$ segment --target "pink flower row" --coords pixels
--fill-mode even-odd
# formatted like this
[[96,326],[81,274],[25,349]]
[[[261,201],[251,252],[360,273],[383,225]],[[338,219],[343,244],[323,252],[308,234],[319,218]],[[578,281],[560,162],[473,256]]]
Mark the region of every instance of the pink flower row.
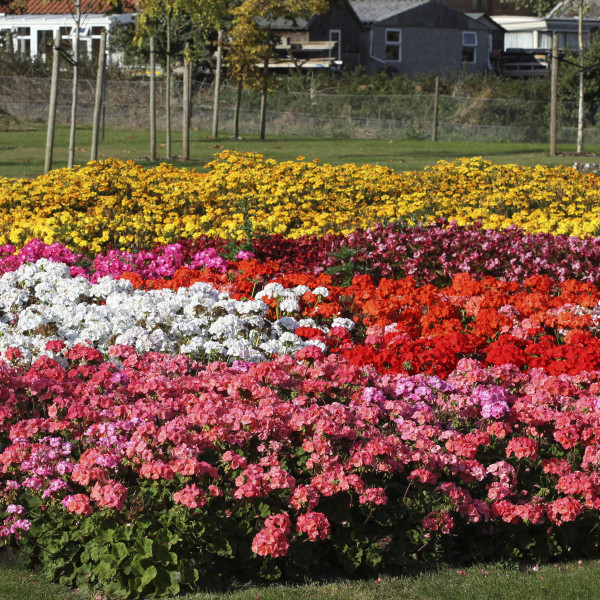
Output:
[[140,481],[148,480],[171,486],[170,505],[186,510],[209,511],[216,498],[233,505],[259,499],[272,507],[272,514],[257,524],[252,550],[259,555],[284,556],[295,539],[322,540],[342,525],[335,513],[320,507],[328,497],[344,497],[349,505],[385,506],[391,482],[401,483],[409,495],[431,494],[444,506],[421,514],[421,525],[426,531],[449,534],[457,523],[499,522],[559,525],[600,510],[600,372],[551,376],[536,368],[523,373],[513,366],[487,367],[475,360],[463,359],[446,381],[432,376],[381,375],[368,368],[352,366],[341,356],[324,357],[316,347],[301,350],[295,359],[282,356],[269,363],[197,364],[185,357],[151,353],[139,356],[128,346],[112,346],[109,361],[90,347],[77,346],[67,351],[61,342],[51,342],[50,350],[68,360],[66,367],[45,356],[28,368],[0,363],[0,506],[4,506],[3,536],[20,536],[29,526],[26,496],[35,495],[72,513],[87,516],[98,510],[115,510],[125,518],[134,505]]

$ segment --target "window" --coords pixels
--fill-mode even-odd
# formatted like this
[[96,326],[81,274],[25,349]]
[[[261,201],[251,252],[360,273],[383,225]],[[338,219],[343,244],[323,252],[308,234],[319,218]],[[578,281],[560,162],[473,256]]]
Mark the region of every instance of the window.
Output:
[[100,40],[102,32],[105,28],[100,26],[91,27],[90,33],[91,35],[91,55],[92,59],[97,59],[100,53]]
[[462,63],[476,63],[476,56],[477,36],[476,32],[462,32]]
[[37,30],[37,54],[45,60],[53,57],[54,32],[51,30]]
[[511,49],[529,49],[533,48],[533,32],[515,32],[509,33],[508,31],[505,35],[505,42],[504,47],[506,50]]
[[471,0],[471,8],[473,12],[480,12],[489,13],[489,0]]
[[17,48],[18,52],[25,55],[29,56],[31,53],[31,41],[30,37],[31,33],[29,27],[19,27],[16,32]]
[[336,46],[331,50],[329,54],[330,58],[334,58],[334,55],[336,60],[341,61],[341,30],[333,29],[329,31],[329,41],[336,41]]
[[401,61],[401,30],[397,29],[385,29],[385,59],[389,62],[397,62]]

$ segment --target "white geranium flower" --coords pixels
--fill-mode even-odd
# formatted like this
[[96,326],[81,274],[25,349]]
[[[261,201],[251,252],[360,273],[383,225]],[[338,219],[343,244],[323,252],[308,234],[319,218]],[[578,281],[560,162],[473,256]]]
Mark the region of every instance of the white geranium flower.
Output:
[[266,296],[270,298],[277,298],[285,292],[284,286],[278,283],[272,282],[266,285],[263,289],[255,295],[255,299],[260,299]]
[[279,303],[279,309],[283,312],[289,313],[296,312],[300,310],[300,306],[296,298],[288,296],[282,299]]
[[330,295],[329,291],[326,287],[320,286],[313,290],[313,294],[321,297],[326,298]]
[[351,319],[340,317],[335,317],[331,323],[331,327],[342,327],[348,330],[348,331],[352,331],[355,327],[355,323]]
[[[266,318],[270,308],[261,300],[237,300],[205,283],[197,283],[189,288],[152,290],[135,290],[129,281],[102,277],[95,284],[82,277],[72,277],[67,266],[43,260],[33,264],[23,265],[16,271],[0,276],[0,352],[11,346],[20,348],[26,360],[32,360],[45,353],[45,345],[49,339],[61,339],[69,347],[78,343],[90,344],[105,353],[112,344],[132,345],[138,352],[156,351],[181,352],[200,359],[236,359],[260,361],[274,354],[291,354],[313,342],[304,341],[293,332],[300,326],[317,326],[312,319],[297,320],[292,316],[285,316],[273,322]],[[301,285],[288,291],[280,284],[273,283],[266,286],[262,296],[277,298],[283,311],[295,313],[299,310],[298,298],[308,289]],[[354,324],[346,319],[335,319],[334,324],[350,327]],[[318,328],[327,333],[328,327],[319,324]]]

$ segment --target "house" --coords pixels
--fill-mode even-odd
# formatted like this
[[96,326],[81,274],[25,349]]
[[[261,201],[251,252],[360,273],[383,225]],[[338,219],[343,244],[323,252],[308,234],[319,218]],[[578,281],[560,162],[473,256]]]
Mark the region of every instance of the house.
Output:
[[[46,58],[51,56],[54,36],[56,31],[61,31],[62,47],[67,51],[71,48],[75,37],[75,6],[71,0],[54,0],[50,3],[39,0],[27,0],[23,2],[13,3],[11,12],[0,13],[0,37],[6,45],[12,46],[13,50],[32,57]],[[110,31],[110,26],[116,22],[131,22],[134,18],[133,5],[121,3],[116,9],[102,0],[81,0],[80,47],[91,57],[96,56],[99,50],[101,33],[103,29]],[[118,61],[119,57],[113,54],[108,60]]]
[[[466,14],[439,0],[331,0],[329,12],[293,21],[279,19],[262,25],[269,28],[279,39],[279,60],[269,62],[270,69],[352,69],[362,65],[371,74],[381,71],[414,75],[425,73],[448,75],[459,71],[484,72],[491,69],[490,54],[501,43],[502,27],[483,13]],[[4,39],[17,51],[32,57],[49,55],[55,31],[60,30],[67,50],[74,38],[73,0],[54,0],[46,4],[40,0],[14,0],[21,3],[21,11],[0,15],[0,34],[4,31]],[[82,0],[81,45],[92,58],[97,50],[102,29],[109,29],[113,22],[131,22],[135,17],[133,0],[130,5],[121,4],[118,10],[110,10],[105,0]]]
[[277,48],[280,58],[269,65],[273,69],[319,69],[324,68],[336,70],[342,68],[353,69],[361,64],[360,43],[363,26],[347,0],[331,0],[329,12],[314,15],[308,19],[298,19],[294,21],[280,19],[270,22],[259,19],[259,25],[267,27],[280,39]]
[[370,74],[383,70],[410,75],[429,73],[447,75],[461,71],[473,73],[491,70],[490,55],[493,49],[493,34],[501,30],[497,23],[492,23],[489,19],[473,18],[438,0],[351,0],[350,4],[363,25],[363,33],[361,37],[361,63]]
[[[579,22],[577,5],[571,2],[560,2],[546,16],[538,17],[529,16],[499,15],[490,17],[505,30],[503,51],[498,63],[501,74],[517,77],[537,77],[546,75],[549,67],[553,36],[557,35],[559,51],[570,49],[577,50],[579,46],[578,36]],[[589,45],[593,37],[600,29],[600,0],[587,0],[583,23],[583,45]]]
[[[560,50],[569,48],[578,49],[578,20],[577,9],[572,9],[570,4],[564,2],[559,4],[545,16],[541,17],[499,15],[491,18],[505,30],[504,50],[516,49],[529,50],[550,50],[552,46],[552,38],[554,33],[558,33],[558,42]],[[590,3],[584,15],[583,24],[583,30],[584,44],[589,44],[593,36],[600,28],[600,2]]]

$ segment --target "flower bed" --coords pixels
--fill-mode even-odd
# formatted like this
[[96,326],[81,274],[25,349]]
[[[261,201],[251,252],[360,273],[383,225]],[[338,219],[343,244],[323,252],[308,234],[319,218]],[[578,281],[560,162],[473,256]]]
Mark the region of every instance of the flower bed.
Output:
[[255,154],[226,152],[217,156],[204,174],[164,165],[151,169],[112,159],[75,170],[59,169],[33,180],[0,179],[0,244],[11,243],[20,247],[33,238],[49,243],[68,241],[71,249],[95,254],[110,247],[150,249],[155,245],[205,235],[244,240],[251,234],[281,234],[288,238],[335,233],[348,233],[384,222],[405,221],[412,224],[444,218],[465,225],[481,221],[486,228],[500,229],[515,226],[527,231],[582,236],[600,234],[600,213],[598,176],[568,167],[521,168],[514,165],[499,166],[480,159],[466,159],[452,163],[441,163],[423,172],[394,173],[389,168],[369,165],[323,165],[302,160],[279,163]]
[[[0,247],[0,536],[62,584],[100,588],[111,598],[145,598],[246,580],[380,572],[468,557],[541,559],[576,553],[597,553],[600,500],[600,298],[597,238],[572,238],[452,224],[442,220],[424,226],[393,225],[317,237],[254,236],[241,241],[201,235],[157,247],[151,223],[139,235],[154,242],[151,248],[90,254],[53,242]],[[112,184],[105,169],[93,164],[96,194]],[[478,179],[513,171],[482,166]],[[191,175],[161,167],[176,182]],[[241,177],[243,166],[230,157],[230,167]],[[318,168],[303,162],[288,170]],[[267,162],[264,168],[271,178],[276,167]]]

